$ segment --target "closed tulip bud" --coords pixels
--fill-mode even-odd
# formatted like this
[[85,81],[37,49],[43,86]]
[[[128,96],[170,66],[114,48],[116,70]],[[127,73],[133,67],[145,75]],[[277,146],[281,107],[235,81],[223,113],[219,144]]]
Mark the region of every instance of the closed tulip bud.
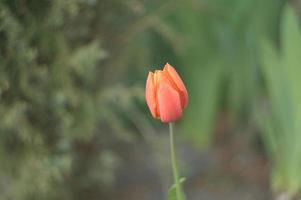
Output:
[[188,104],[188,93],[184,84],[182,80],[176,71],[172,66],[167,63],[162,70],[155,70],[155,72],[149,72],[148,77],[146,83],[146,89],[145,93],[146,101],[151,113],[154,118],[161,119],[162,122],[166,123],[173,122],[177,120],[182,117],[183,110]]

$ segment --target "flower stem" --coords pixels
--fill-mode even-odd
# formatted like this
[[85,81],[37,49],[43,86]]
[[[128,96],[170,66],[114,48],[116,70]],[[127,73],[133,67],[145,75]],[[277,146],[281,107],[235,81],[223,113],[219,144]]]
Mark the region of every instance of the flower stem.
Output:
[[176,188],[176,192],[177,200],[182,200],[184,199],[182,194],[180,181],[179,174],[177,166],[176,155],[175,143],[174,138],[174,134],[173,129],[174,125],[173,123],[169,123],[170,141],[170,148],[171,158],[173,174],[175,184]]

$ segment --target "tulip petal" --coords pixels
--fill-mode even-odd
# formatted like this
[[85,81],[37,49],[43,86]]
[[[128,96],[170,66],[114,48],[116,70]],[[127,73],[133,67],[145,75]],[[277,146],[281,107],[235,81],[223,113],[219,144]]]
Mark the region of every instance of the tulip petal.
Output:
[[156,85],[157,85],[157,87],[162,84],[171,85],[173,87],[172,83],[173,84],[169,79],[171,79],[167,76],[169,75],[167,74],[161,70],[156,70],[154,77]]
[[163,71],[167,74],[168,74],[170,81],[172,81],[174,85],[175,84],[177,88],[180,92],[180,95],[182,108],[185,108],[188,104],[189,99],[187,90],[182,80],[179,75],[176,71],[171,65],[167,63],[164,68]]
[[156,94],[156,90],[154,82],[154,74],[151,72],[150,71],[147,78],[146,85],[145,96],[147,104],[151,113],[154,118],[158,118],[159,116],[158,112],[157,111]]
[[160,114],[161,121],[166,123],[170,122],[174,122],[182,116],[182,109],[181,104],[180,97],[177,91],[169,85],[165,84],[160,84],[160,85],[157,92],[158,99],[158,103]]

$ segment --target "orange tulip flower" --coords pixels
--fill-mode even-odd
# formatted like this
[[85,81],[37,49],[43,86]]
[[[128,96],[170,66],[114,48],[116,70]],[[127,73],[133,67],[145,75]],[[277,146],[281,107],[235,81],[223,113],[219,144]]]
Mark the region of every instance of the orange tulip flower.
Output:
[[184,84],[180,77],[176,71],[172,66],[167,63],[162,70],[155,70],[155,72],[149,72],[148,77],[146,83],[146,90],[145,95],[147,104],[153,117],[161,120],[161,121],[166,123],[173,122],[181,118],[183,110],[188,104],[188,93]]

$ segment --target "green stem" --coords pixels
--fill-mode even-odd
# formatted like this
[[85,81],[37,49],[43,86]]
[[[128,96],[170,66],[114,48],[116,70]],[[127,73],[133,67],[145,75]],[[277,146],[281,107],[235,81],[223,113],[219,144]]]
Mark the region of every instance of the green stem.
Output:
[[170,141],[170,146],[171,158],[173,173],[174,180],[175,182],[176,190],[177,200],[181,200],[183,199],[181,193],[181,188],[179,175],[177,166],[176,155],[175,143],[174,138],[174,134],[173,129],[174,125],[173,123],[169,123]]

